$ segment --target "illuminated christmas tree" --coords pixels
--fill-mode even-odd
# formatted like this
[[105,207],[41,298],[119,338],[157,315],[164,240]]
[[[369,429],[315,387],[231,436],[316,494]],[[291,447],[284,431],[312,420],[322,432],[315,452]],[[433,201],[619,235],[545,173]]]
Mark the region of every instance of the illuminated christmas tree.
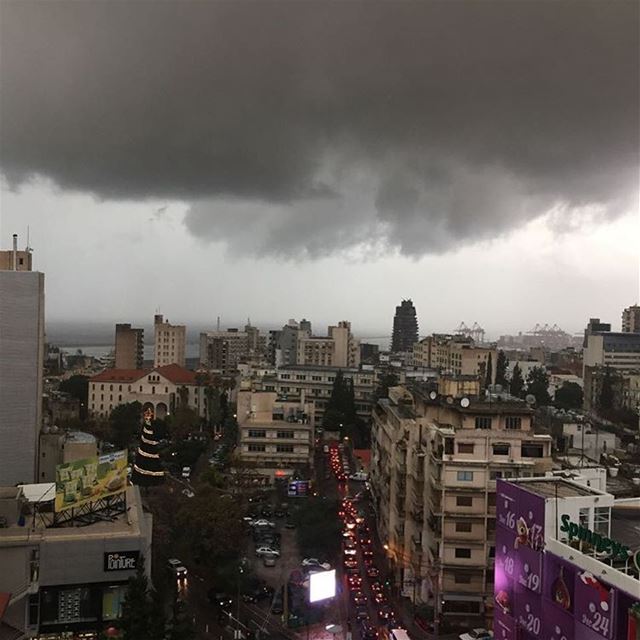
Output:
[[142,431],[139,445],[137,449],[133,467],[132,480],[133,484],[141,486],[149,486],[161,484],[164,480],[164,475],[158,451],[158,442],[155,428],[152,423],[154,417],[154,413],[153,409],[149,407],[143,411],[143,420]]

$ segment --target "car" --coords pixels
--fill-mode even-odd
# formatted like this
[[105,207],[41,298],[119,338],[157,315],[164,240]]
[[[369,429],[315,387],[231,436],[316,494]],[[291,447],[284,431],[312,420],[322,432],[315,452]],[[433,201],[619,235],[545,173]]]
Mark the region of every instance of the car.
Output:
[[386,605],[382,605],[378,610],[378,614],[381,620],[389,620],[395,618],[394,613],[390,606]]
[[233,601],[232,597],[224,592],[220,592],[213,588],[208,590],[207,596],[211,604],[216,606],[222,610],[227,610],[231,609],[233,605]]
[[178,558],[172,558],[167,561],[167,565],[169,569],[179,581],[186,579],[188,574],[188,570]]
[[370,583],[370,588],[373,594],[374,593],[380,591],[380,593],[383,589],[383,587],[382,583],[377,580],[375,580]]
[[357,621],[361,623],[369,620],[369,616],[368,609],[365,607],[357,607],[356,609],[355,616]]
[[360,591],[358,592],[353,592],[352,594],[353,598],[352,598],[355,605],[358,606],[366,606],[367,602],[367,599],[365,595]]
[[295,529],[297,525],[296,524],[295,522],[289,519],[288,518],[285,522],[284,527],[287,529]]
[[368,621],[364,621],[361,627],[360,632],[362,640],[377,640],[378,636],[378,632],[376,628]]
[[356,588],[360,589],[362,585],[362,580],[361,576],[357,573],[353,574],[348,576],[348,583],[350,587],[351,588],[355,589]]
[[385,603],[386,599],[382,591],[377,591],[373,594],[373,598],[377,605],[381,605]]
[[270,518],[272,515],[272,511],[270,507],[269,506],[265,506],[261,508],[261,515],[265,518]]
[[349,479],[353,481],[360,482],[366,482],[368,479],[368,473],[367,473],[363,471],[357,471],[349,476]]
[[266,567],[275,567],[276,565],[276,559],[277,558],[272,555],[267,555],[263,556],[263,565]]
[[343,542],[345,548],[348,549],[353,549],[357,546],[355,542],[352,538],[345,538]]
[[352,576],[358,574],[359,574],[359,568],[356,564],[356,566],[348,567],[345,568],[345,571],[348,576]]
[[264,536],[258,538],[254,540],[256,547],[271,547],[275,549],[280,550],[281,545],[279,540],[271,536]]
[[191,475],[191,467],[187,466],[186,466],[182,468],[182,470],[181,475],[183,479],[189,479]]
[[273,597],[274,589],[261,580],[254,580],[249,585],[245,592],[242,595],[242,601],[250,603],[255,603],[265,599],[270,599]]
[[489,631],[484,628],[476,628],[468,632],[461,634],[459,637],[460,640],[489,640],[493,638],[493,634]]
[[355,558],[349,557],[348,557],[344,559],[344,564],[345,568],[358,568],[358,562]]
[[187,497],[188,498],[193,498],[195,495],[195,493],[191,490],[187,488],[184,488],[181,493]]
[[379,571],[376,567],[372,566],[367,568],[366,573],[367,577],[372,578],[377,578],[381,575]]
[[280,551],[274,547],[270,546],[261,546],[256,548],[255,553],[256,557],[261,557],[271,555],[271,556],[280,557]]
[[319,559],[315,558],[304,558],[301,563],[303,567],[312,567],[310,568],[316,567],[321,568],[327,570],[331,570],[331,565],[328,563],[322,563]]
[[251,523],[254,528],[258,527],[262,527],[275,528],[276,524],[272,521],[266,520],[268,519],[260,518],[262,519],[255,520]]
[[345,548],[344,551],[344,555],[347,556],[356,556],[357,552],[357,549],[355,548]]
[[369,547],[364,547],[362,551],[365,558],[372,558],[374,554],[373,549],[372,549]]

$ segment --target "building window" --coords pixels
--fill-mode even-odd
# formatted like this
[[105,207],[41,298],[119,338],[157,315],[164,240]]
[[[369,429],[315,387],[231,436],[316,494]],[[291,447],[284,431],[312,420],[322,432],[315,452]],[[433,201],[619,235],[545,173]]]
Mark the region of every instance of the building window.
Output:
[[296,375],[296,379],[299,380],[306,380],[306,375]]
[[321,376],[313,375],[312,378],[313,381],[321,381],[322,379],[322,377]]
[[490,480],[495,480],[499,478],[503,478],[503,471],[494,470],[490,470]]
[[457,558],[466,559],[470,559],[471,557],[471,549],[467,548],[455,548],[455,557]]
[[113,391],[113,385],[110,385],[110,386],[109,390],[112,391]]
[[457,532],[461,532],[470,533],[472,530],[472,524],[469,522],[456,522],[455,525],[455,531]]
[[456,505],[460,507],[471,507],[472,505],[472,497],[470,496],[456,496]]
[[267,447],[263,444],[249,444],[248,447],[248,451],[251,452],[265,452],[266,448]]
[[490,492],[488,495],[488,505],[491,506],[495,507],[496,505],[496,495],[494,492]]
[[151,393],[154,394],[155,394],[155,386],[152,386],[152,390]]
[[294,437],[294,432],[292,431],[278,431],[277,434],[277,438],[280,439],[293,439]]
[[579,509],[579,525],[584,528],[589,528],[589,521],[590,509],[587,507]]
[[458,471],[457,474],[457,480],[460,481],[473,481],[473,475],[474,475],[472,471]]
[[118,401],[121,402],[122,402],[122,395],[119,395],[118,397]]
[[285,380],[289,380],[290,379],[290,375],[288,374],[282,374],[281,377],[281,379]]
[[475,429],[491,429],[492,422],[492,418],[487,416],[477,416],[475,419]]
[[521,426],[522,418],[515,416],[507,416],[505,419],[505,428],[508,430],[520,430]]
[[266,436],[266,430],[262,429],[263,430],[257,429],[250,429],[248,432],[248,437],[253,438],[265,438]]
[[474,452],[474,444],[472,443],[458,443],[458,453],[465,454],[473,454]]
[[445,438],[444,441],[444,453],[450,455],[454,453],[454,439],[452,438]]
[[521,443],[521,456],[524,458],[544,458],[544,448],[542,444],[532,443]]
[[165,387],[165,393],[168,393],[169,392],[168,387]]
[[492,445],[494,455],[508,456],[510,453],[510,445],[505,443],[497,443]]
[[119,385],[119,389],[118,389],[121,393],[122,389],[122,385]]
[[454,572],[454,580],[456,584],[470,584],[471,582],[471,575],[467,573]]
[[489,558],[495,558],[495,546],[493,545],[492,544],[489,548]]
[[293,445],[277,445],[276,450],[279,453],[293,453],[294,449]]

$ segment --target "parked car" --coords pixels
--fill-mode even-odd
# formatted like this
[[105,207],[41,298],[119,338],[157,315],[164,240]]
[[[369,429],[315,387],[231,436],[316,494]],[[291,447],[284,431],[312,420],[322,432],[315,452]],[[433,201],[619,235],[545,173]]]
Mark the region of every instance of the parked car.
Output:
[[490,640],[493,638],[493,634],[489,631],[483,628],[476,628],[468,632],[461,634],[459,637],[460,640]]
[[254,528],[257,527],[264,527],[275,528],[276,524],[272,521],[266,520],[268,519],[260,518],[262,519],[255,520],[251,523]]
[[182,472],[181,475],[183,479],[189,479],[191,475],[191,467],[187,466],[186,466],[182,468]]
[[301,563],[303,567],[318,567],[327,570],[331,570],[331,565],[328,563],[322,563],[319,559],[315,558],[304,558]]
[[271,555],[271,556],[280,557],[280,551],[274,547],[268,546],[261,546],[255,549],[255,553],[256,557],[261,557]]

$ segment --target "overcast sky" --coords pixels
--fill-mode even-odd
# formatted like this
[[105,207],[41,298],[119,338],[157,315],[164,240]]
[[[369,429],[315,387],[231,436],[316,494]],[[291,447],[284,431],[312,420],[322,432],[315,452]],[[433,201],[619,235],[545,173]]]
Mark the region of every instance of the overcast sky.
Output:
[[325,323],[350,318],[358,335],[388,335],[395,305],[408,296],[416,303],[421,333],[452,330],[462,321],[482,324],[491,336],[553,322],[572,332],[581,330],[590,315],[618,324],[622,307],[639,301],[639,181],[638,2],[537,2],[245,2],[37,2],[4,0],[1,5],[0,100],[1,242],[8,248],[11,234],[30,231],[36,267],[46,273],[47,318],[147,322],[158,307],[174,322],[235,324],[250,315],[254,323],[273,325],[306,315],[319,331]]

